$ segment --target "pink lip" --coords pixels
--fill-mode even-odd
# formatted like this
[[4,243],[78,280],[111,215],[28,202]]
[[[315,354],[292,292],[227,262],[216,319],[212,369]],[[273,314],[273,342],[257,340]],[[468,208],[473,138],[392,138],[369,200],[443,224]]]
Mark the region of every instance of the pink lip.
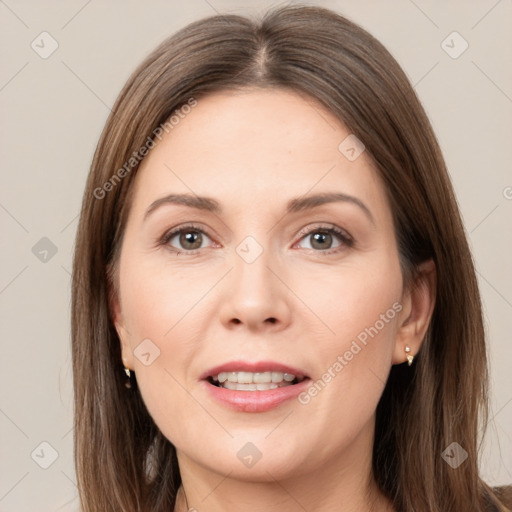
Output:
[[291,385],[265,391],[240,391],[217,387],[205,380],[202,381],[211,397],[225,406],[231,409],[241,412],[264,412],[276,408],[285,402],[298,396],[301,392],[305,391],[310,384],[311,380],[307,378],[297,384]]
[[[252,363],[241,361],[234,361],[213,368],[204,373],[201,377],[203,383],[211,397],[222,405],[236,411],[243,412],[264,412],[276,408],[285,402],[296,397],[310,385],[310,379],[306,377],[305,372],[301,370],[279,363],[270,361],[266,361]],[[264,391],[243,391],[231,390],[215,386],[208,381],[208,377],[215,376],[222,372],[229,372],[232,371],[238,371],[257,372],[272,371],[292,374],[305,379],[296,384],[268,390]]]
[[215,376],[222,372],[234,372],[243,371],[256,373],[259,372],[272,371],[293,374],[298,378],[302,378],[307,376],[304,371],[287,365],[272,361],[247,362],[243,361],[233,361],[215,367],[208,370],[201,375],[199,379],[203,380]]

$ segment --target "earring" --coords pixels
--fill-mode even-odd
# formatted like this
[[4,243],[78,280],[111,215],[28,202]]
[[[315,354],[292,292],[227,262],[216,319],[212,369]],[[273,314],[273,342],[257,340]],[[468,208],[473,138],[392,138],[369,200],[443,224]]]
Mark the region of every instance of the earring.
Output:
[[411,349],[409,348],[411,347],[407,346],[405,348],[405,353],[406,351],[407,355],[408,366],[411,366],[414,359],[414,356],[410,354]]
[[127,377],[127,378],[125,381],[125,386],[127,389],[131,389],[132,387],[132,377],[131,372],[129,368],[124,367],[124,371]]

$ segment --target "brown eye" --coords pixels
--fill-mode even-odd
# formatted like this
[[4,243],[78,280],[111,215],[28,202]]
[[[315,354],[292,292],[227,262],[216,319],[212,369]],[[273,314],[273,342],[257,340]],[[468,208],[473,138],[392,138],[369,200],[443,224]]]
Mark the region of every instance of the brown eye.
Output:
[[183,231],[179,236],[179,241],[181,245],[184,249],[193,250],[200,248],[202,244],[202,237],[201,233],[193,231]]
[[310,243],[302,248],[312,249],[318,252],[325,252],[328,254],[332,252],[336,252],[344,248],[351,247],[354,243],[353,239],[345,232],[337,228],[332,227],[326,228],[321,228],[317,227],[312,229],[302,231],[301,234],[303,237],[299,243],[306,241]]
[[182,227],[169,233],[164,236],[162,242],[164,245],[168,245],[177,252],[182,251],[195,251],[204,247],[204,242],[210,239],[202,230],[191,227]]
[[333,242],[333,238],[331,234],[323,232],[317,232],[311,235],[311,245],[313,248],[322,250],[326,249],[330,249]]

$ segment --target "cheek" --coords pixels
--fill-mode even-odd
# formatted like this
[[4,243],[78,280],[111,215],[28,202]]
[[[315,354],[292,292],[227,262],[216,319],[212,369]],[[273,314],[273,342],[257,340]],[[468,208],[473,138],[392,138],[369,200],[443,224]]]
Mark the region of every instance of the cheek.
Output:
[[208,289],[209,275],[204,272],[200,274],[190,269],[185,271],[169,267],[159,260],[155,262],[133,259],[133,261],[127,261],[124,269],[123,306],[123,311],[131,327],[133,342],[135,337],[150,337],[165,343],[171,338],[181,322],[191,311]]
[[206,325],[212,319],[204,314],[204,305],[208,302],[201,299],[219,278],[210,271],[179,271],[164,264],[151,264],[133,259],[125,262],[125,266],[121,268],[123,303],[123,314],[128,323],[129,341],[133,355],[133,365],[139,389],[150,414],[166,436],[176,442],[177,446],[189,435],[186,421],[172,421],[184,411],[189,415],[203,417],[205,412],[191,397],[188,391],[196,376],[191,369],[202,339],[201,332],[206,332]]
[[397,328],[397,320],[402,307],[400,302],[402,281],[399,265],[392,260],[384,260],[379,264],[363,267],[344,268],[342,272],[331,272],[329,280],[321,280],[324,284],[321,290],[313,288],[309,282],[298,288],[298,293],[322,322],[316,322],[323,331],[314,345],[304,347],[309,361],[315,361],[317,385],[313,386],[303,397],[303,404],[316,401],[317,405],[331,403],[331,412],[345,414],[347,410],[354,414],[371,415],[380,397],[390,369]]
[[[382,257],[382,261],[373,261],[367,265],[342,265],[337,269],[327,268],[328,276],[317,273],[306,278],[297,271],[296,277],[289,276],[294,292],[310,310],[309,317],[317,316],[319,330],[323,330],[331,341],[326,344],[329,351],[345,340],[353,339],[361,333],[363,339],[365,330],[377,324],[378,331],[387,329],[397,315],[393,304],[401,298],[402,277],[398,263]],[[382,321],[380,317],[389,313]]]

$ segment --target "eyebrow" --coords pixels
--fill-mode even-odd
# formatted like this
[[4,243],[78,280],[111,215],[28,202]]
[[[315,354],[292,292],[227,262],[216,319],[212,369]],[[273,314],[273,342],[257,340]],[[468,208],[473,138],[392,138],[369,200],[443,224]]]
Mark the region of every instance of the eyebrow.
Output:
[[[310,209],[326,204],[336,202],[343,202],[353,204],[359,207],[366,215],[374,226],[375,220],[369,208],[359,199],[353,196],[341,193],[319,193],[321,194],[310,195],[292,199],[287,204],[286,209],[286,213],[293,213]],[[182,205],[193,208],[218,214],[222,214],[222,209],[219,202],[213,198],[196,196],[191,194],[170,194],[154,201],[148,208],[144,216],[144,222],[150,215],[150,214],[163,205],[168,204]]]

